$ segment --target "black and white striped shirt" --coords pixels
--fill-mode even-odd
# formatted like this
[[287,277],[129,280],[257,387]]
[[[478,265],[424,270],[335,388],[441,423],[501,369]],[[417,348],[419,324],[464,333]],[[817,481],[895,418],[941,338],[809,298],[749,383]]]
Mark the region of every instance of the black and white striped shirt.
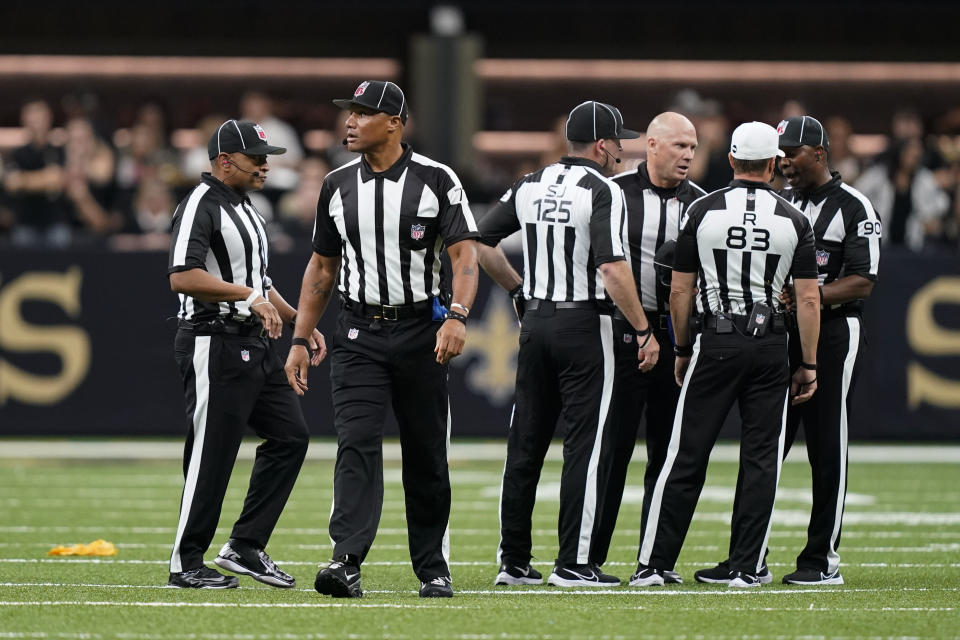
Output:
[[523,290],[525,297],[559,302],[565,301],[609,300],[597,267],[601,264],[625,259],[621,236],[624,208],[622,191],[615,183],[603,176],[599,164],[581,157],[564,157],[559,162],[527,175],[516,183],[481,221],[482,242],[494,247],[504,238],[521,229],[525,264]]
[[442,248],[479,235],[466,195],[457,176],[450,168],[413,152],[405,143],[403,155],[391,168],[379,173],[373,172],[365,160],[361,157],[328,174],[324,181],[318,201],[313,241],[314,252],[328,257],[341,256],[339,291],[353,301],[375,305],[403,305],[426,300],[439,295]]
[[648,312],[667,313],[668,302],[657,287],[654,256],[666,241],[675,241],[684,220],[684,214],[691,203],[707,193],[703,189],[686,179],[674,188],[660,188],[651,182],[646,161],[636,169],[619,174],[611,179],[622,188],[626,205],[626,213],[623,229],[623,242],[625,254],[631,267],[641,303]]
[[735,179],[728,187],[715,191],[695,201],[688,209],[688,220],[678,236],[674,268],[677,272],[699,273],[697,308],[700,312],[747,314],[755,301],[762,300],[775,309],[782,308],[778,296],[787,277],[806,279],[817,278],[813,232],[805,216],[765,183]]
[[[786,188],[781,194],[803,213],[812,226],[816,245],[816,258],[821,286],[848,275],[858,275],[873,281],[877,280],[880,252],[881,222],[869,200],[862,193],[843,182],[839,173],[833,172],[831,181],[809,193],[802,193]],[[848,303],[844,305],[832,305],[831,310],[847,306],[857,307],[860,303]]]
[[[264,219],[247,198],[208,173],[203,173],[199,184],[180,202],[174,214],[168,273],[199,268],[226,282],[250,287],[265,298],[271,285],[267,275],[268,259],[268,246]],[[186,320],[207,321],[220,316],[243,321],[252,314],[246,301],[228,302],[205,302],[181,293],[179,317]]]

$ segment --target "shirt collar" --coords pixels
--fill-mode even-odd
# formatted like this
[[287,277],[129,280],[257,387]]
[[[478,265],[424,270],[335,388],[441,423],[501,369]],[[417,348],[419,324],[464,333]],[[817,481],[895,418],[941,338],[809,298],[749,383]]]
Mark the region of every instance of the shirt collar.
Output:
[[379,173],[372,170],[367,162],[365,157],[362,157],[360,171],[361,181],[366,182],[375,178],[383,178],[397,183],[413,153],[411,145],[402,142],[403,153],[397,161],[389,168]]
[[604,175],[604,169],[600,164],[590,159],[578,156],[565,156],[560,159],[559,164],[582,166],[594,169]]
[[773,188],[767,183],[761,181],[757,181],[740,179],[734,179],[729,184],[730,187],[735,188],[746,188],[763,189],[773,191]]
[[659,187],[653,183],[649,175],[647,161],[643,161],[638,167],[636,174],[637,178],[645,188],[651,189],[661,197],[676,197],[682,186],[686,183],[686,178],[675,187],[669,188]]
[[230,187],[214,176],[209,172],[203,172],[201,175],[201,181],[209,186],[215,193],[235,206],[244,203],[250,204],[250,201],[246,194],[242,194]]
[[831,180],[817,188],[807,192],[797,192],[806,199],[818,202],[827,197],[828,193],[842,183],[841,175],[836,171],[831,171]]

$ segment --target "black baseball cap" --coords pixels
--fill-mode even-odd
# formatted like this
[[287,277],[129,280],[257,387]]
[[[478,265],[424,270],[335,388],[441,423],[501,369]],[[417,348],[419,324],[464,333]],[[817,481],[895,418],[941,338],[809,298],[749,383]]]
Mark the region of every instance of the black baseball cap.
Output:
[[776,128],[779,138],[779,147],[822,146],[829,150],[829,139],[823,125],[816,119],[807,115],[791,117],[780,121]]
[[352,99],[334,99],[332,103],[343,109],[350,109],[354,104],[394,116],[399,116],[405,124],[408,113],[404,92],[394,83],[389,81],[372,80],[361,82],[355,90]]
[[208,155],[211,160],[221,153],[229,153],[240,152],[246,155],[263,155],[282,154],[286,152],[286,148],[269,145],[267,141],[266,133],[259,124],[249,121],[239,121],[231,119],[221,124],[213,134],[208,143]]
[[577,142],[591,142],[604,139],[634,139],[639,138],[641,134],[623,127],[623,118],[619,109],[611,105],[594,101],[587,101],[578,105],[570,112],[566,122],[566,140]]

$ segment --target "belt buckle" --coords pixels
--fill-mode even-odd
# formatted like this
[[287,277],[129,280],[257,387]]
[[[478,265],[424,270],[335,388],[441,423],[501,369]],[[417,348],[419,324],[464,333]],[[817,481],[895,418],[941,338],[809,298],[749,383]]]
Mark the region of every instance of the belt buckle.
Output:
[[382,319],[390,321],[398,321],[399,308],[397,306],[385,305],[381,305],[381,314]]

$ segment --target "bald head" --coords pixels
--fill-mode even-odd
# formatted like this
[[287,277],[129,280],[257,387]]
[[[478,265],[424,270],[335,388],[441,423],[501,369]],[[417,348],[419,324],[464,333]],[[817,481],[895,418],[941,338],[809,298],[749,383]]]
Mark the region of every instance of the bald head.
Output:
[[656,116],[650,123],[646,131],[647,143],[647,166],[651,179],[656,186],[664,188],[673,188],[680,184],[687,176],[698,142],[695,128],[689,119],[679,113],[665,112]]

